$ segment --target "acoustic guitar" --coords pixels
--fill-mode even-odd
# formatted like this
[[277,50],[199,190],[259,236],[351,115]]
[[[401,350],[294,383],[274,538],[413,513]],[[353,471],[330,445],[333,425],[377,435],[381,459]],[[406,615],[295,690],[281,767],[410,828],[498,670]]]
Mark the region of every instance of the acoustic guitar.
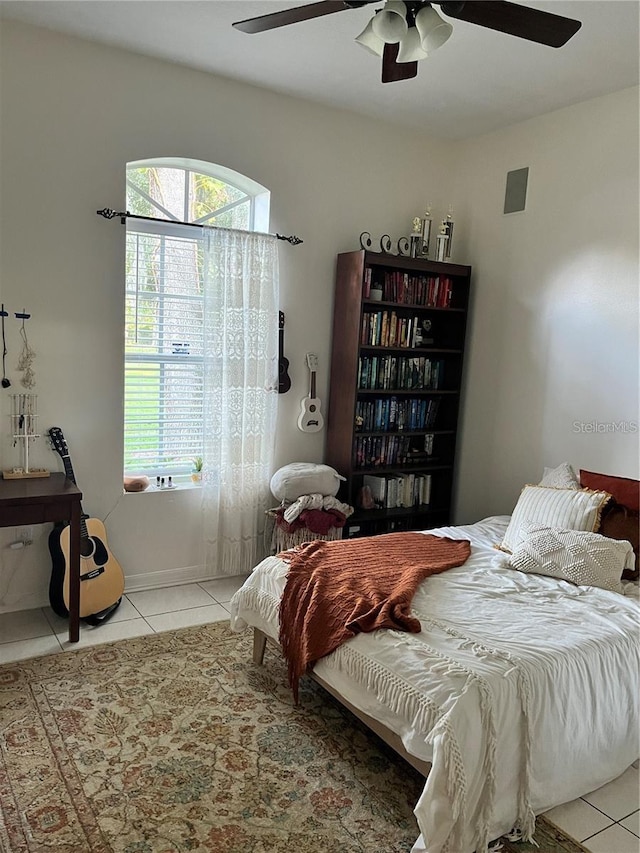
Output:
[[301,411],[298,418],[298,426],[301,431],[309,433],[314,433],[322,430],[324,423],[323,416],[321,412],[321,401],[316,395],[316,374],[318,363],[317,355],[308,352],[306,356],[307,363],[310,373],[310,391],[309,396],[304,398],[301,402]]
[[289,361],[284,355],[284,334],[285,316],[283,312],[279,310],[279,376],[278,393],[285,393],[289,391],[291,387],[291,380],[288,374]]
[[[80,536],[80,618],[92,625],[100,624],[113,615],[120,603],[124,592],[124,575],[120,565],[111,552],[107,543],[105,525],[98,519],[88,517],[81,509]],[[70,524],[55,525],[49,537],[49,548],[52,559],[52,571],[49,588],[49,596],[51,607],[58,616],[67,617],[69,613],[69,571],[70,549]],[[76,483],[69,453],[62,431],[59,427],[51,427],[48,432],[53,449],[61,456],[67,478]]]

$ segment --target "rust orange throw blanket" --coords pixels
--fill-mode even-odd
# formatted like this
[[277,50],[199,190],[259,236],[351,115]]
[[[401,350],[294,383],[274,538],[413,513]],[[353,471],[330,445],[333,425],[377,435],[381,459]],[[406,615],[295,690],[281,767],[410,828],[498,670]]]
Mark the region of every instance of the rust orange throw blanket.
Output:
[[429,576],[463,564],[470,554],[470,543],[465,540],[454,540],[427,534],[402,532],[342,541],[314,541],[278,555],[290,565],[280,606],[280,643],[288,664],[289,680],[297,703],[299,678],[318,660],[358,633],[387,628],[420,633],[420,621],[410,615],[411,600],[420,582]]

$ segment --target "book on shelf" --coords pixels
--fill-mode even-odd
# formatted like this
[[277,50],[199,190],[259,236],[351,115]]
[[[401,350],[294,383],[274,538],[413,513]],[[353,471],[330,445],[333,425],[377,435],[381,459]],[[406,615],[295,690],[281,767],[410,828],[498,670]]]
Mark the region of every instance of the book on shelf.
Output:
[[433,455],[433,450],[434,434],[430,433],[424,436],[424,452],[429,456]]
[[432,474],[421,475],[420,481],[419,494],[419,503],[422,505],[430,505],[431,494]]
[[364,271],[363,284],[363,298],[367,299],[370,297],[372,277],[372,271],[370,267],[366,267]]
[[399,473],[382,476],[368,475],[363,475],[363,486],[369,489],[376,508],[383,509],[413,508],[417,506],[427,506],[430,502],[432,474]]
[[423,356],[412,357],[379,355],[367,356],[360,355],[358,362],[358,390],[396,390],[400,391],[423,390],[439,390],[444,383],[444,359],[433,359]]
[[438,459],[414,444],[420,439],[408,434],[394,433],[381,435],[356,435],[354,443],[354,468],[359,469],[371,469],[397,466],[402,465],[414,468],[434,463]]
[[364,475],[363,480],[363,487],[368,487],[371,493],[372,498],[377,508],[384,508],[386,504],[386,478],[381,476],[368,475]]
[[[382,301],[394,302],[400,305],[417,305],[422,307],[443,308],[451,307],[453,295],[453,281],[451,277],[442,275],[412,274],[398,270],[381,273]],[[373,273],[371,267],[365,267],[363,279],[363,298],[370,298],[372,278]]]
[[396,311],[363,311],[360,340],[363,346],[379,346],[392,348],[415,348],[421,335],[421,321],[419,315],[399,317]]
[[[427,429],[433,429],[435,422],[441,398],[415,398],[399,399],[395,396],[389,397],[380,397],[374,400],[360,400],[356,401],[355,415],[356,432],[373,432],[396,433],[404,431],[418,432]],[[424,450],[429,456],[433,451],[433,434],[425,436]]]

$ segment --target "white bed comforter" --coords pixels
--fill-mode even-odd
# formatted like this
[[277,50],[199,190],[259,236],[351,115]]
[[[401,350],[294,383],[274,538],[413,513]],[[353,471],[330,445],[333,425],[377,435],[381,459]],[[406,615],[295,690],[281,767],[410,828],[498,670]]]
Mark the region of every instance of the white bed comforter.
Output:
[[[626,595],[499,567],[494,545],[501,541],[509,517],[491,517],[475,525],[442,528],[428,532],[471,541],[472,553],[466,564],[425,580],[413,600],[413,610],[422,622],[420,635],[387,630],[359,635],[316,664],[315,671],[354,705],[398,733],[407,751],[433,764],[415,812],[421,834],[412,853],[471,853],[486,850],[488,843],[516,826],[529,835],[534,828],[534,815],[590,792],[620,775],[639,754],[640,645],[638,638],[640,615],[636,584],[625,585]],[[232,600],[231,626],[237,631],[252,625],[278,639],[278,603],[285,584],[287,566],[275,556],[262,561]]]

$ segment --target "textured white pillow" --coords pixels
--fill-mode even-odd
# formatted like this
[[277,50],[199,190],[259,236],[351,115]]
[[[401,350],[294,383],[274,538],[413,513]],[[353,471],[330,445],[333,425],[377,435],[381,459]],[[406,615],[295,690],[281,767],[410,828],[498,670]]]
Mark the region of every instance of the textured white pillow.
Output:
[[556,528],[589,531],[595,531],[599,525],[601,510],[611,497],[608,493],[602,491],[561,489],[530,485],[526,485],[521,492],[500,548],[512,553],[524,537],[523,524],[532,523]]
[[527,524],[522,527],[525,537],[514,551],[510,559],[511,566],[519,571],[556,577],[576,584],[593,586],[617,592],[621,591],[621,575],[624,569],[633,567],[635,556],[629,542],[610,539],[592,532],[562,529],[537,525]]
[[335,496],[339,489],[340,484],[345,478],[338,474],[336,470],[329,466],[323,464],[309,463],[290,463],[277,470],[270,481],[270,489],[275,498],[282,501],[293,501],[302,495],[315,494],[320,494],[324,496]]
[[539,484],[541,486],[576,490],[580,489],[580,483],[572,467],[569,463],[565,462],[554,468],[545,467],[542,479]]

